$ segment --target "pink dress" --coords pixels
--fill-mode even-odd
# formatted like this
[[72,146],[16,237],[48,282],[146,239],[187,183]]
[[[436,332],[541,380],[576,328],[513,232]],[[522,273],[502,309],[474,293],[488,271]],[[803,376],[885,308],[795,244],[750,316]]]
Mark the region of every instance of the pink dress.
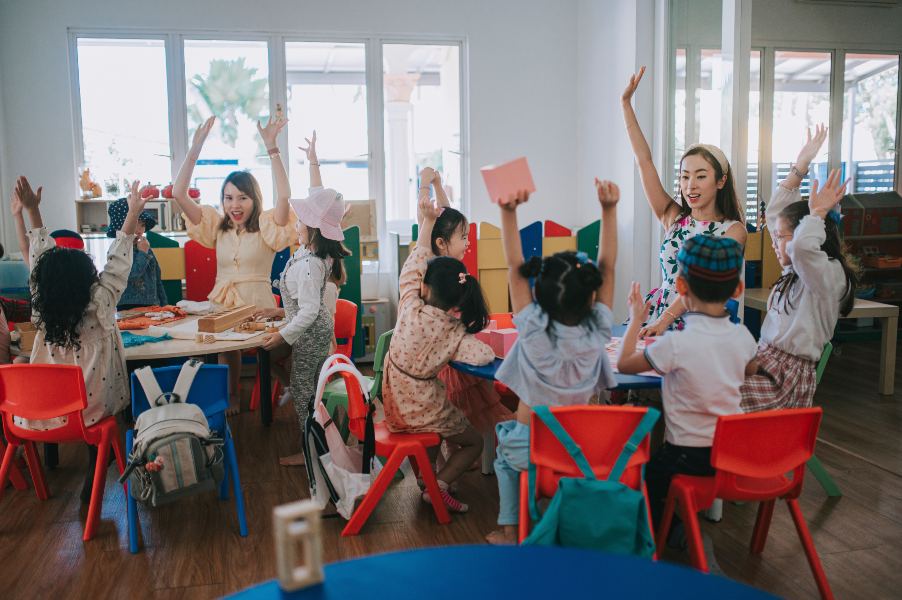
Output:
[[494,360],[494,354],[490,347],[467,333],[461,321],[447,312],[425,303],[420,295],[420,286],[426,270],[428,260],[434,256],[427,246],[418,246],[407,259],[401,272],[398,317],[387,356],[383,389],[383,401],[386,426],[393,432],[434,432],[445,437],[462,433],[468,426],[464,413],[448,400],[444,384],[437,375],[451,360],[477,365],[484,365]]

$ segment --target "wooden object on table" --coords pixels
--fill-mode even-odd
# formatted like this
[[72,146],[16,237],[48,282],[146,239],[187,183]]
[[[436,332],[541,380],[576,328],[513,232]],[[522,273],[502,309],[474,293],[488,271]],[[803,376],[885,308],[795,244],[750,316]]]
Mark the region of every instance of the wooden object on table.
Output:
[[17,323],[15,325],[15,330],[19,335],[19,347],[21,352],[26,353],[30,353],[33,347],[35,337],[38,332],[33,323],[29,322]]
[[[896,352],[899,312],[898,306],[856,298],[852,311],[847,316],[839,318],[875,318],[880,320],[881,326],[881,355],[878,386],[879,393],[883,395],[892,395],[894,391],[894,379],[896,364]],[[745,289],[744,301],[747,307],[766,312],[770,290],[765,288]]]
[[199,332],[208,333],[219,333],[233,328],[241,322],[253,317],[257,307],[253,305],[245,305],[236,308],[204,316],[198,319],[197,323]]

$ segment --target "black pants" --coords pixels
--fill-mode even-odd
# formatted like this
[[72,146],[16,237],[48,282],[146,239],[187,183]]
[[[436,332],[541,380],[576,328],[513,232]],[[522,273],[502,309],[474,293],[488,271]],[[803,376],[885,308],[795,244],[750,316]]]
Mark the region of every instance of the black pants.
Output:
[[656,532],[662,518],[666,499],[671,481],[674,475],[681,474],[696,476],[712,476],[716,473],[710,463],[711,447],[690,447],[673,445],[665,441],[661,448],[654,454],[646,467],[645,477],[654,528]]

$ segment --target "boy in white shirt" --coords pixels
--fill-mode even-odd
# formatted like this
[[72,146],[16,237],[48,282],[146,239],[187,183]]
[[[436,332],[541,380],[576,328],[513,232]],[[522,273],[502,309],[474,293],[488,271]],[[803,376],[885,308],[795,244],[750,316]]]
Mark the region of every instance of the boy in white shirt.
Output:
[[743,247],[732,238],[697,235],[685,242],[677,257],[680,272],[676,280],[676,287],[688,309],[683,330],[670,332],[648,344],[644,352],[636,352],[637,333],[649,310],[637,283],[633,283],[629,297],[632,319],[624,337],[617,368],[623,373],[639,373],[653,368],[663,376],[662,396],[666,430],[664,443],[646,467],[646,482],[654,526],[658,526],[672,477],[677,474],[714,476],[709,457],[718,416],[741,413],[741,386],[746,375],[756,372],[755,357],[758,345],[745,326],[731,323],[724,307],[728,299],[742,295],[743,285],[740,279],[743,257]]

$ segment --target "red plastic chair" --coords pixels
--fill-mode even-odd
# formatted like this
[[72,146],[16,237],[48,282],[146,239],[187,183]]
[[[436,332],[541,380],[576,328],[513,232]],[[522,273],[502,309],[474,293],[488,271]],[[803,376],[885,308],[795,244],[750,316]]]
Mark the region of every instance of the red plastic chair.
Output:
[[489,319],[496,321],[497,329],[506,329],[515,328],[513,321],[513,317],[512,313],[504,312],[506,313],[494,313],[489,315]]
[[[341,536],[350,536],[358,534],[390,484],[404,459],[410,457],[425,482],[437,520],[442,524],[450,523],[450,515],[441,499],[436,477],[426,452],[426,448],[437,446],[442,442],[437,433],[394,433],[389,431],[383,422],[375,423],[375,455],[387,459],[372,485],[356,509],[342,532]],[[348,398],[348,408],[349,430],[359,440],[364,440],[367,409],[358,381],[352,374],[344,372],[337,373],[344,380]],[[339,356],[323,368],[327,368],[337,363],[348,362],[346,358]]]
[[[610,406],[571,406],[551,408],[553,414],[580,447],[599,479],[605,479],[612,469],[624,446],[648,410],[644,407]],[[536,415],[532,415],[530,422],[530,459],[536,466],[536,498],[552,498],[562,477],[583,477],[582,473],[559,440]],[[641,469],[650,459],[649,438],[647,434],[638,449],[629,460],[620,481],[636,490],[641,490],[649,504]],[[520,514],[518,535],[521,543],[529,535],[530,517],[528,505],[528,473],[523,471],[520,478]]]
[[337,300],[334,328],[334,333],[337,343],[337,348],[336,352],[344,355],[350,358],[352,350],[354,337],[356,332],[357,322],[358,306],[353,302],[342,299]]
[[704,572],[708,571],[696,513],[710,507],[716,497],[732,501],[760,501],[757,518],[750,546],[751,553],[760,554],[764,548],[776,500],[782,499],[786,501],[822,598],[834,598],[797,500],[801,492],[806,464],[813,454],[822,414],[822,408],[776,410],[738,415],[723,416],[718,419],[711,455],[711,464],[716,470],[715,477],[701,477],[678,475],[671,482],[663,516],[656,536],[659,546],[665,542],[677,502],[686,527],[692,565]]
[[[9,479],[15,489],[20,490],[24,490],[28,488],[28,485],[22,472],[20,472],[20,465],[14,460],[11,468],[9,472]],[[0,439],[0,457],[5,453],[7,447],[3,439]]]
[[189,240],[185,245],[185,275],[186,299],[193,301],[206,301],[215,284],[217,269],[216,253],[215,249],[205,247],[193,240]]
[[[0,365],[0,414],[8,443],[0,468],[0,492],[1,496],[18,446],[24,446],[28,465],[39,499],[46,500],[49,496],[34,442],[62,443],[67,442],[84,442],[98,447],[92,491],[83,538],[86,542],[93,537],[99,519],[103,498],[110,447],[113,449],[120,475],[125,467],[125,457],[119,430],[114,416],[106,417],[90,427],[85,425],[81,412],[88,406],[82,370],[79,366],[35,364],[29,365]],[[67,422],[64,426],[45,431],[24,429],[13,424],[13,415],[31,420],[43,420],[66,416]]]

